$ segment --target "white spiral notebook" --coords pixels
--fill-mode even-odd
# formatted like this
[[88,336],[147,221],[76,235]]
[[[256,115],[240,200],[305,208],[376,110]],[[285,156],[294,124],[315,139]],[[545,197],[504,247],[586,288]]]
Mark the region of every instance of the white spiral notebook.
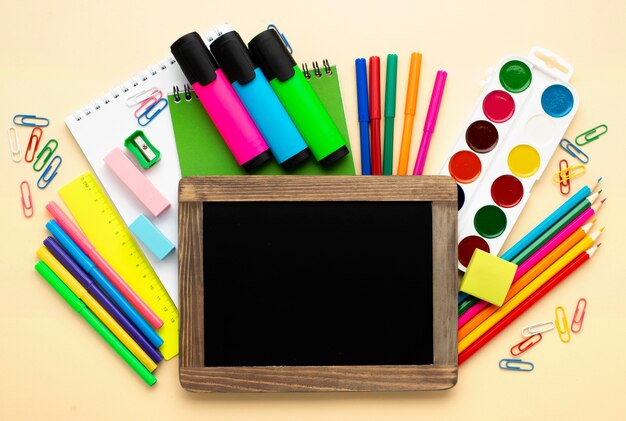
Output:
[[[176,246],[178,242],[177,220],[178,216],[178,185],[181,175],[170,113],[167,107],[144,127],[140,126],[134,114],[138,106],[127,106],[127,100],[141,92],[157,88],[161,90],[165,99],[174,85],[182,86],[187,81],[173,57],[169,57],[153,65],[89,104],[65,118],[65,122],[127,226],[141,214],[146,215],[163,234]],[[171,203],[171,207],[155,218],[105,164],[103,159],[115,146],[125,150],[124,140],[137,130],[142,130],[151,143],[161,152],[161,160],[149,169],[138,168]],[[160,261],[139,241],[142,249],[175,304],[178,305],[178,254],[176,250]]]

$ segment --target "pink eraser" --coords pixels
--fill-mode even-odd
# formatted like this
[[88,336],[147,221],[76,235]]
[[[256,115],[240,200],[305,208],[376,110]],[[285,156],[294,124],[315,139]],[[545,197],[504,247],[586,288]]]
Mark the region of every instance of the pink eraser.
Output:
[[129,158],[125,155],[121,149],[116,147],[109,154],[104,157],[104,162],[154,216],[157,217],[170,206],[170,203],[146,176],[136,168]]

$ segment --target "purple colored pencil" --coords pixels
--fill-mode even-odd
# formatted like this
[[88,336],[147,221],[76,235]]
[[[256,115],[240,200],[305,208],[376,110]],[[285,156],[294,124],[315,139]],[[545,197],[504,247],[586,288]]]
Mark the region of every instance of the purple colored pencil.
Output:
[[51,253],[80,283],[126,331],[149,356],[155,363],[159,363],[163,359],[162,355],[141,333],[115,305],[107,295],[102,292],[90,277],[72,258],[58,242],[50,236],[45,239],[43,243]]

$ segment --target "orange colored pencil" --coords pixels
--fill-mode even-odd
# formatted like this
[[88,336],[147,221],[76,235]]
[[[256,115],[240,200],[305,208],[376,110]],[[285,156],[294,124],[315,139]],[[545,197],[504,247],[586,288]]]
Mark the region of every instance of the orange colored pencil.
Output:
[[413,129],[414,118],[416,113],[416,108],[421,67],[422,53],[413,52],[411,55],[409,75],[407,89],[405,108],[405,112],[398,167],[397,171],[398,175],[407,175],[408,162],[410,153],[410,149]]
[[[504,301],[505,304],[521,290],[536,278],[558,259],[588,235],[582,227],[579,228],[529,270],[512,285]],[[488,305],[459,329],[458,337],[459,342],[501,307],[494,305]],[[592,234],[597,238],[598,235]]]

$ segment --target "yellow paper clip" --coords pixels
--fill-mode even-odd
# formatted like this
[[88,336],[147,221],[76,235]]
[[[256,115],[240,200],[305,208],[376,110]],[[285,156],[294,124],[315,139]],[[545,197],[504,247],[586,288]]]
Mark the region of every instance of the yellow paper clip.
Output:
[[[601,124],[587,131],[582,133],[575,138],[575,142],[577,145],[582,146],[592,142],[596,140],[601,136],[605,134],[608,130],[607,124]],[[583,139],[580,142],[579,139]]]
[[571,166],[559,171],[553,175],[553,181],[556,183],[563,183],[574,178],[584,174],[586,171],[586,165],[579,165]]
[[11,158],[15,163],[20,162],[22,158],[22,154],[21,149],[19,138],[16,128],[11,125],[8,129],[8,136],[10,148],[10,152]]
[[558,332],[560,340],[565,343],[569,342],[571,338],[568,321],[565,312],[564,308],[562,306],[558,306],[555,310],[556,319],[555,322],[556,328]]
[[[56,154],[49,163],[41,175],[37,182],[37,187],[41,189],[45,189],[52,180],[56,177],[58,168],[59,168],[62,162],[62,157]],[[53,164],[58,163],[55,165]]]
[[544,321],[546,322],[541,322],[525,327],[522,331],[522,336],[526,337],[530,337],[534,335],[544,333],[553,330],[555,327],[555,323],[552,321]]
[[[571,183],[569,179],[564,182],[559,183],[561,194],[566,195],[570,193],[571,189]],[[566,159],[562,159],[559,163],[559,171],[567,169],[569,167],[569,163]],[[566,177],[568,174],[570,173],[566,173]]]
[[[34,213],[34,209],[33,204],[29,183],[26,181],[22,181],[20,185],[22,208],[24,217],[28,218],[32,217]],[[26,188],[23,187],[26,186]]]
[[563,138],[558,145],[573,157],[579,160],[583,164],[587,164],[590,160],[588,155],[585,154],[582,150],[565,138]]
[[35,161],[33,164],[33,169],[38,172],[42,170],[48,162],[53,155],[56,150],[58,146],[58,143],[56,139],[50,139],[44,146],[40,152],[39,152]]
[[[583,320],[584,320],[587,303],[586,298],[580,298],[577,304],[576,308],[571,325],[571,332],[575,333],[579,333],[582,327]],[[580,307],[582,303],[582,308]]]

